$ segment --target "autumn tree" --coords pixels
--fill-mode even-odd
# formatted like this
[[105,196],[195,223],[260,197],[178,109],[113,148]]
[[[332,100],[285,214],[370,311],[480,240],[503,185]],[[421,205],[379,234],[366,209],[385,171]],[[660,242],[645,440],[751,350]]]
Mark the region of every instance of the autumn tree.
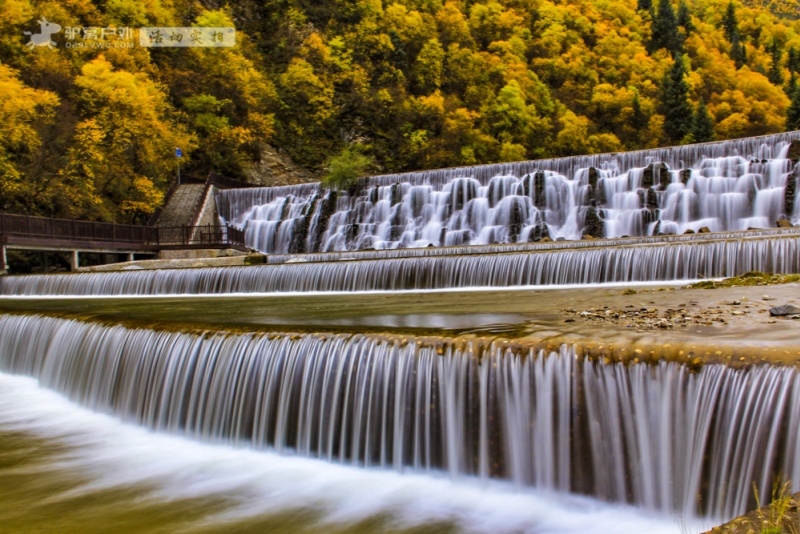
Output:
[[73,216],[105,220],[139,221],[153,212],[163,199],[165,185],[173,174],[176,164],[172,155],[175,147],[182,147],[188,155],[194,146],[194,141],[181,125],[170,119],[171,108],[159,85],[143,74],[116,69],[101,55],[94,60],[85,64],[75,82],[80,92],[78,101],[85,119],[78,125],[78,136],[71,149],[68,163],[62,172],[62,178],[68,189],[78,196],[87,196],[87,202],[73,202]]
[[38,129],[55,119],[54,112],[58,102],[57,96],[51,92],[36,90],[25,85],[19,78],[17,72],[0,62],[0,94],[4,95],[0,108],[0,119],[3,125],[3,133],[0,137],[0,210],[27,210],[35,207],[38,202],[50,200],[37,198],[43,192],[42,184],[37,184],[25,179],[27,173],[33,165],[41,145],[41,137]]

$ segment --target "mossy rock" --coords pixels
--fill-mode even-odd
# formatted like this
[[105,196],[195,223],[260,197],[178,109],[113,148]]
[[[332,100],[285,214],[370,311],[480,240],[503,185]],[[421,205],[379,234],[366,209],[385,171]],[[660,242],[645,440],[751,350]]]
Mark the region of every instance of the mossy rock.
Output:
[[252,254],[244,257],[244,265],[252,265],[267,264],[267,256],[263,254]]

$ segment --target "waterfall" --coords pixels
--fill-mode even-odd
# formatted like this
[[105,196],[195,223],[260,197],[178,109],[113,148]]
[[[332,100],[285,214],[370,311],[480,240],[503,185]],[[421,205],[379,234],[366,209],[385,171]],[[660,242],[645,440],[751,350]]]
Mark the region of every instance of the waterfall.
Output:
[[610,501],[630,502],[654,510],[727,519],[753,507],[752,484],[767,495],[777,477],[800,481],[800,377],[794,368],[756,366],[738,369],[716,364],[692,369],[678,362],[614,364],[566,345],[554,351],[474,338],[433,339],[350,334],[296,334],[157,331],[48,317],[0,315],[0,371],[28,375],[79,404],[153,430],[242,447],[283,451],[350,465],[419,472],[443,472],[452,477],[504,478],[522,486],[583,493]]
[[666,244],[607,248],[601,247],[498,254],[467,254],[451,256],[420,256],[354,261],[335,261],[235,267],[0,277],[0,295],[142,295],[332,291],[377,291],[450,289],[474,287],[506,287],[687,280],[736,276],[752,271],[800,273],[800,237],[778,237],[761,239],[721,240],[693,243],[678,241]]
[[361,180],[348,191],[330,192],[315,184],[284,187],[218,191],[217,202],[223,221],[244,229],[248,246],[266,253],[320,252],[537,242],[543,238],[575,240],[591,234],[594,238],[675,234],[706,229],[715,232],[774,227],[780,218],[800,222],[793,160],[788,159],[790,148],[800,140],[800,131],[775,135],[654,150],[465,167],[376,176]]

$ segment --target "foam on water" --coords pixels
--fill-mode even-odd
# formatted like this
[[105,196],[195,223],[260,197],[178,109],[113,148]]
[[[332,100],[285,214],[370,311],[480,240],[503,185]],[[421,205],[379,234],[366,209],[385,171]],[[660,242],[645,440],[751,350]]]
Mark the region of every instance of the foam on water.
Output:
[[343,525],[386,514],[400,528],[445,521],[469,532],[604,533],[658,533],[696,532],[711,526],[698,520],[665,516],[624,505],[613,505],[593,499],[517,488],[507,483],[406,474],[374,469],[361,469],[268,452],[197,443],[186,439],[152,432],[76,406],[54,392],[41,388],[35,379],[0,373],[0,432],[23,432],[67,447],[53,459],[58,468],[82,473],[89,481],[51,499],[144,485],[151,489],[145,498],[160,501],[188,498],[218,497],[231,502],[224,511],[205,518],[195,527],[223,527],[252,517],[311,509],[325,523]]
[[[708,280],[720,280],[724,278],[717,277],[708,279],[702,278],[683,280],[640,282],[625,282],[574,284],[528,285],[493,287],[479,286],[455,288],[388,290],[341,291],[243,292],[215,293],[145,294],[124,295],[125,299],[163,300],[185,299],[213,299],[281,297],[285,298],[318,296],[369,295],[394,295],[464,293],[533,291],[553,291],[575,289],[612,288],[622,288],[667,287],[682,286]],[[68,294],[64,295],[60,294],[4,295],[0,293],[0,301],[31,300],[76,300],[76,295]],[[79,296],[80,300],[108,300],[119,299],[122,295],[114,294],[92,294]]]

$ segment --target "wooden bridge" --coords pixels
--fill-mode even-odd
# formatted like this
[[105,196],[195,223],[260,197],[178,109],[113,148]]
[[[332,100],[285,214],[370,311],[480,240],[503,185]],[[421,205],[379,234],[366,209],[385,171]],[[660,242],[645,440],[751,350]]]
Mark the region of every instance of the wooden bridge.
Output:
[[70,267],[75,271],[79,266],[79,251],[114,253],[127,253],[131,261],[135,253],[156,253],[163,250],[207,249],[212,248],[233,248],[246,251],[243,231],[230,226],[213,225],[195,226],[146,226],[72,220],[0,213],[0,273],[7,269],[7,249],[18,249],[67,252],[71,253]]

